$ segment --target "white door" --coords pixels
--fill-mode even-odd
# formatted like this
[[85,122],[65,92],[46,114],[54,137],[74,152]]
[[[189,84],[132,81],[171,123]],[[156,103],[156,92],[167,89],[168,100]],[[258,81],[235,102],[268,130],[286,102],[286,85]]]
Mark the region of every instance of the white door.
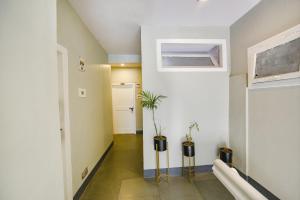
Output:
[[68,58],[67,51],[63,46],[58,45],[57,54],[58,80],[59,100],[58,98],[59,106],[59,112],[61,140],[61,154],[63,166],[64,191],[65,196],[65,200],[73,200],[72,183],[72,179],[71,156],[70,132],[69,112],[68,101],[69,101],[68,90]]
[[113,117],[114,129],[114,133],[119,134],[129,134],[136,133],[136,122],[135,101],[135,84],[127,83],[129,84],[113,85],[112,87],[113,109]]

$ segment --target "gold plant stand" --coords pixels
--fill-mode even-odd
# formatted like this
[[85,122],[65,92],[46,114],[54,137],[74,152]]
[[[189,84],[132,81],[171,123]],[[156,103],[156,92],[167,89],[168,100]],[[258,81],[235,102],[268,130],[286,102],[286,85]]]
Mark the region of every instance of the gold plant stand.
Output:
[[[160,183],[161,180],[164,180],[168,182],[169,178],[169,154],[168,143],[167,141],[167,146],[166,150],[167,156],[167,164],[166,173],[161,173],[160,166],[160,158],[159,156],[160,152],[158,150],[158,146],[156,143],[156,168],[155,179],[157,183]],[[166,179],[163,179],[164,178]]]
[[[187,174],[188,180],[191,181],[192,177],[196,176],[195,175],[195,156],[186,156],[185,157],[184,152],[182,152],[182,175],[183,177],[185,173],[184,173],[186,170]],[[189,160],[188,164],[187,169],[184,168],[186,168],[185,163],[185,159],[183,158],[188,157],[188,162]]]

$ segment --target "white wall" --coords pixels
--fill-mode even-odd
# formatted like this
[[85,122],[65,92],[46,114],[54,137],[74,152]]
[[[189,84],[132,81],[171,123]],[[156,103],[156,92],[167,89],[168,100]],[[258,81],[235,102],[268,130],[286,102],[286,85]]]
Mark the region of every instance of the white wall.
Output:
[[59,124],[56,54],[56,1],[38,0],[19,1],[17,0],[5,0],[0,2],[0,56],[1,60],[0,85],[1,92],[0,117],[0,156],[1,160],[0,169],[0,199],[7,200],[64,200],[63,187]]
[[[110,67],[99,66],[95,64],[107,63],[107,54],[88,30],[70,5],[66,0],[58,0],[58,43],[64,46],[68,50],[69,66],[70,111],[71,135],[71,141],[73,184],[73,192],[76,192],[83,182],[81,175],[86,167],[91,171],[112,141],[112,119]],[[84,57],[88,66],[86,72],[81,72],[78,70],[79,62],[79,57]],[[78,88],[86,88],[87,92],[87,98],[78,98]]]
[[111,79],[113,84],[128,83],[136,83],[136,129],[139,130],[143,130],[143,116],[141,104],[139,99],[138,96],[140,94],[142,87],[142,75],[141,68],[129,68],[113,67],[111,71]]
[[[249,159],[249,175],[281,199],[300,199],[300,158],[299,154],[300,150],[299,128],[300,120],[300,86],[295,87],[277,88],[271,88],[249,91],[249,131],[248,129],[249,145],[248,153]],[[230,27],[231,37],[232,70],[233,74],[247,74],[247,48],[296,25],[300,23],[300,0],[263,0],[243,17]],[[246,133],[242,131],[231,134],[240,136],[230,138],[231,142],[237,143],[242,140],[246,142]],[[238,101],[235,97],[241,97],[237,105],[237,110],[244,101],[243,94],[237,94],[231,93],[230,100]],[[236,121],[230,117],[231,123],[230,132],[237,131],[234,127],[241,126],[233,123],[246,123],[241,121]],[[241,146],[235,151],[244,152],[246,146]],[[246,162],[246,157],[240,157],[236,159]],[[242,119],[244,116],[244,107],[240,113]],[[236,93],[245,92],[242,90],[236,90]],[[234,156],[242,156],[245,154],[237,154]]]
[[141,61],[141,56],[136,54],[109,54],[108,57],[108,62],[111,63],[140,63]]
[[[187,72],[164,72],[158,73],[156,63],[156,39],[171,38],[207,38],[226,39],[229,51],[229,29],[221,27],[160,27],[142,26],[142,63],[143,89],[168,96],[161,104],[157,113],[157,117],[162,124],[163,134],[168,137],[170,153],[170,167],[181,167],[181,143],[186,133],[190,122],[194,121],[198,121],[200,125],[200,135],[193,135],[196,143],[196,165],[204,165],[211,164],[217,155],[218,145],[223,145],[228,142],[228,106],[229,82],[228,73],[224,72],[215,73]],[[144,109],[144,169],[155,169],[155,152],[153,149],[153,143],[154,129],[152,124],[150,112]],[[162,161],[162,166],[166,166],[164,161]],[[161,160],[165,160],[164,155]]]

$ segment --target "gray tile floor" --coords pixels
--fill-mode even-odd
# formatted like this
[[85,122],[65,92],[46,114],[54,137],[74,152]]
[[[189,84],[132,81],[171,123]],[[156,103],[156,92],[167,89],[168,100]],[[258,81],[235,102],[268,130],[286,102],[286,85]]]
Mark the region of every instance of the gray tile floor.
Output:
[[143,150],[142,145],[142,135],[114,135],[114,145],[101,166],[93,178],[82,196],[81,200],[197,200],[229,200],[234,199],[226,189],[216,178],[212,173],[205,173],[197,174],[190,183],[185,177],[171,177],[168,182],[162,181],[159,185],[152,179],[145,180],[143,177],[143,161],[142,154]]

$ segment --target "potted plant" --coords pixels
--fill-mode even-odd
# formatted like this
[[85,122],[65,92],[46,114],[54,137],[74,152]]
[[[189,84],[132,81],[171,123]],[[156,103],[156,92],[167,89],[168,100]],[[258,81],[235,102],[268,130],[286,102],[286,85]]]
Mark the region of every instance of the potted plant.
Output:
[[219,149],[220,159],[228,165],[231,166],[232,164],[232,156],[233,152],[232,149],[231,149],[227,147],[222,147],[220,148]]
[[191,157],[193,157],[195,154],[195,150],[194,143],[192,139],[192,131],[195,129],[198,133],[199,131],[199,126],[197,122],[193,122],[189,127],[189,131],[186,135],[186,141],[185,141],[181,144],[183,144],[183,150],[184,156]]
[[159,103],[163,100],[162,99],[166,98],[166,96],[153,94],[149,91],[142,91],[140,96],[141,100],[141,103],[142,107],[147,109],[151,111],[152,113],[152,119],[155,131],[154,142],[154,149],[160,151],[165,151],[167,148],[167,138],[161,134],[161,127],[158,128],[155,117],[155,111],[158,107]]

